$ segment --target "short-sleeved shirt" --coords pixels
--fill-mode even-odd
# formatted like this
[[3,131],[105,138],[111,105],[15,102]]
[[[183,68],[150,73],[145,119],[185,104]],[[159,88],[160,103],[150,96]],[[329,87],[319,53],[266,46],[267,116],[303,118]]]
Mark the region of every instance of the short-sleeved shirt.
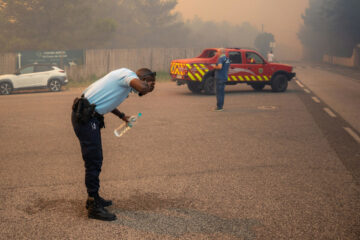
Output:
[[223,55],[220,56],[217,63],[220,64],[222,64],[222,68],[218,70],[215,71],[215,78],[225,81],[227,81],[228,77],[228,73],[230,65],[230,61],[229,58],[225,57],[227,56],[223,54]]
[[274,55],[272,53],[268,53],[268,62],[273,62]]
[[122,69],[115,70],[109,73],[102,78],[96,81],[87,88],[83,93],[85,98],[87,98],[91,104],[95,104],[96,106],[95,111],[100,114],[105,114],[112,111],[124,101],[128,97],[129,93],[133,90],[130,85],[130,81],[138,77],[134,72],[130,70],[125,68],[120,68]]

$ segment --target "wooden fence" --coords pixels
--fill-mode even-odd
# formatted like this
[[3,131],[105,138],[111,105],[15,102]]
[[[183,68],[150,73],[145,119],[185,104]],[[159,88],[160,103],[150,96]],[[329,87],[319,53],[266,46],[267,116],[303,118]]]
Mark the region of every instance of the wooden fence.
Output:
[[[76,81],[81,81],[92,77],[93,76],[99,77],[104,75],[110,71],[120,68],[125,67],[135,71],[140,68],[144,67],[152,69],[154,71],[168,72],[170,68],[170,62],[174,59],[196,57],[201,53],[202,49],[186,48],[143,48],[139,49],[93,49],[85,51],[85,64],[65,67],[69,79]],[[11,73],[15,72],[16,68],[16,61],[17,55],[14,53],[0,54],[0,74]]]
[[6,53],[0,55],[0,74],[5,74],[14,73],[16,69],[16,61],[17,55],[14,53]]
[[335,65],[339,65],[349,67],[355,67],[360,68],[360,44],[358,44],[356,48],[354,48],[353,52],[352,57],[347,58],[341,57],[337,57],[329,55],[324,55],[323,58],[323,62],[324,62]]

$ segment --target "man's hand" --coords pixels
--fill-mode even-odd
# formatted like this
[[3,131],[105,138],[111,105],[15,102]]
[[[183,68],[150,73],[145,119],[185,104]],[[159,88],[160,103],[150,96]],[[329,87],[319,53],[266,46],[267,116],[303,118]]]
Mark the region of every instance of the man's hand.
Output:
[[222,68],[222,64],[211,64],[214,68],[215,69],[221,69]]
[[123,117],[119,119],[121,119],[127,123],[129,122],[130,116],[126,116],[126,115]]
[[129,121],[130,116],[128,116],[124,113],[120,112],[116,107],[113,111],[111,111],[113,114],[117,116],[124,121],[128,123]]

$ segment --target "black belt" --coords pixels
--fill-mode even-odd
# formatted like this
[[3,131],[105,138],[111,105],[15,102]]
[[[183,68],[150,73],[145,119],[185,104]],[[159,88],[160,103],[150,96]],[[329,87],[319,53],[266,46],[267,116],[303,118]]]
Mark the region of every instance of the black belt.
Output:
[[99,119],[103,118],[103,115],[100,114],[95,111],[94,111],[92,115],[94,117],[95,117]]

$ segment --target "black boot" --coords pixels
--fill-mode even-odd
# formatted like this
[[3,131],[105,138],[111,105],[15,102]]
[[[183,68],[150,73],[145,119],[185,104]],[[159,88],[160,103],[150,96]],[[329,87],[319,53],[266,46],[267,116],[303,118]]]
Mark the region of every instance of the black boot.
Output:
[[101,204],[100,200],[92,198],[89,198],[88,201],[89,202],[88,207],[88,216],[89,218],[101,220],[106,221],[113,221],[117,219],[115,214],[108,212],[108,210],[104,208],[105,207]]
[[[106,200],[99,196],[95,197],[98,199],[100,203],[103,207],[107,207],[112,205],[112,201],[110,200]],[[89,197],[86,202],[86,209],[90,208],[89,207],[90,202]]]

